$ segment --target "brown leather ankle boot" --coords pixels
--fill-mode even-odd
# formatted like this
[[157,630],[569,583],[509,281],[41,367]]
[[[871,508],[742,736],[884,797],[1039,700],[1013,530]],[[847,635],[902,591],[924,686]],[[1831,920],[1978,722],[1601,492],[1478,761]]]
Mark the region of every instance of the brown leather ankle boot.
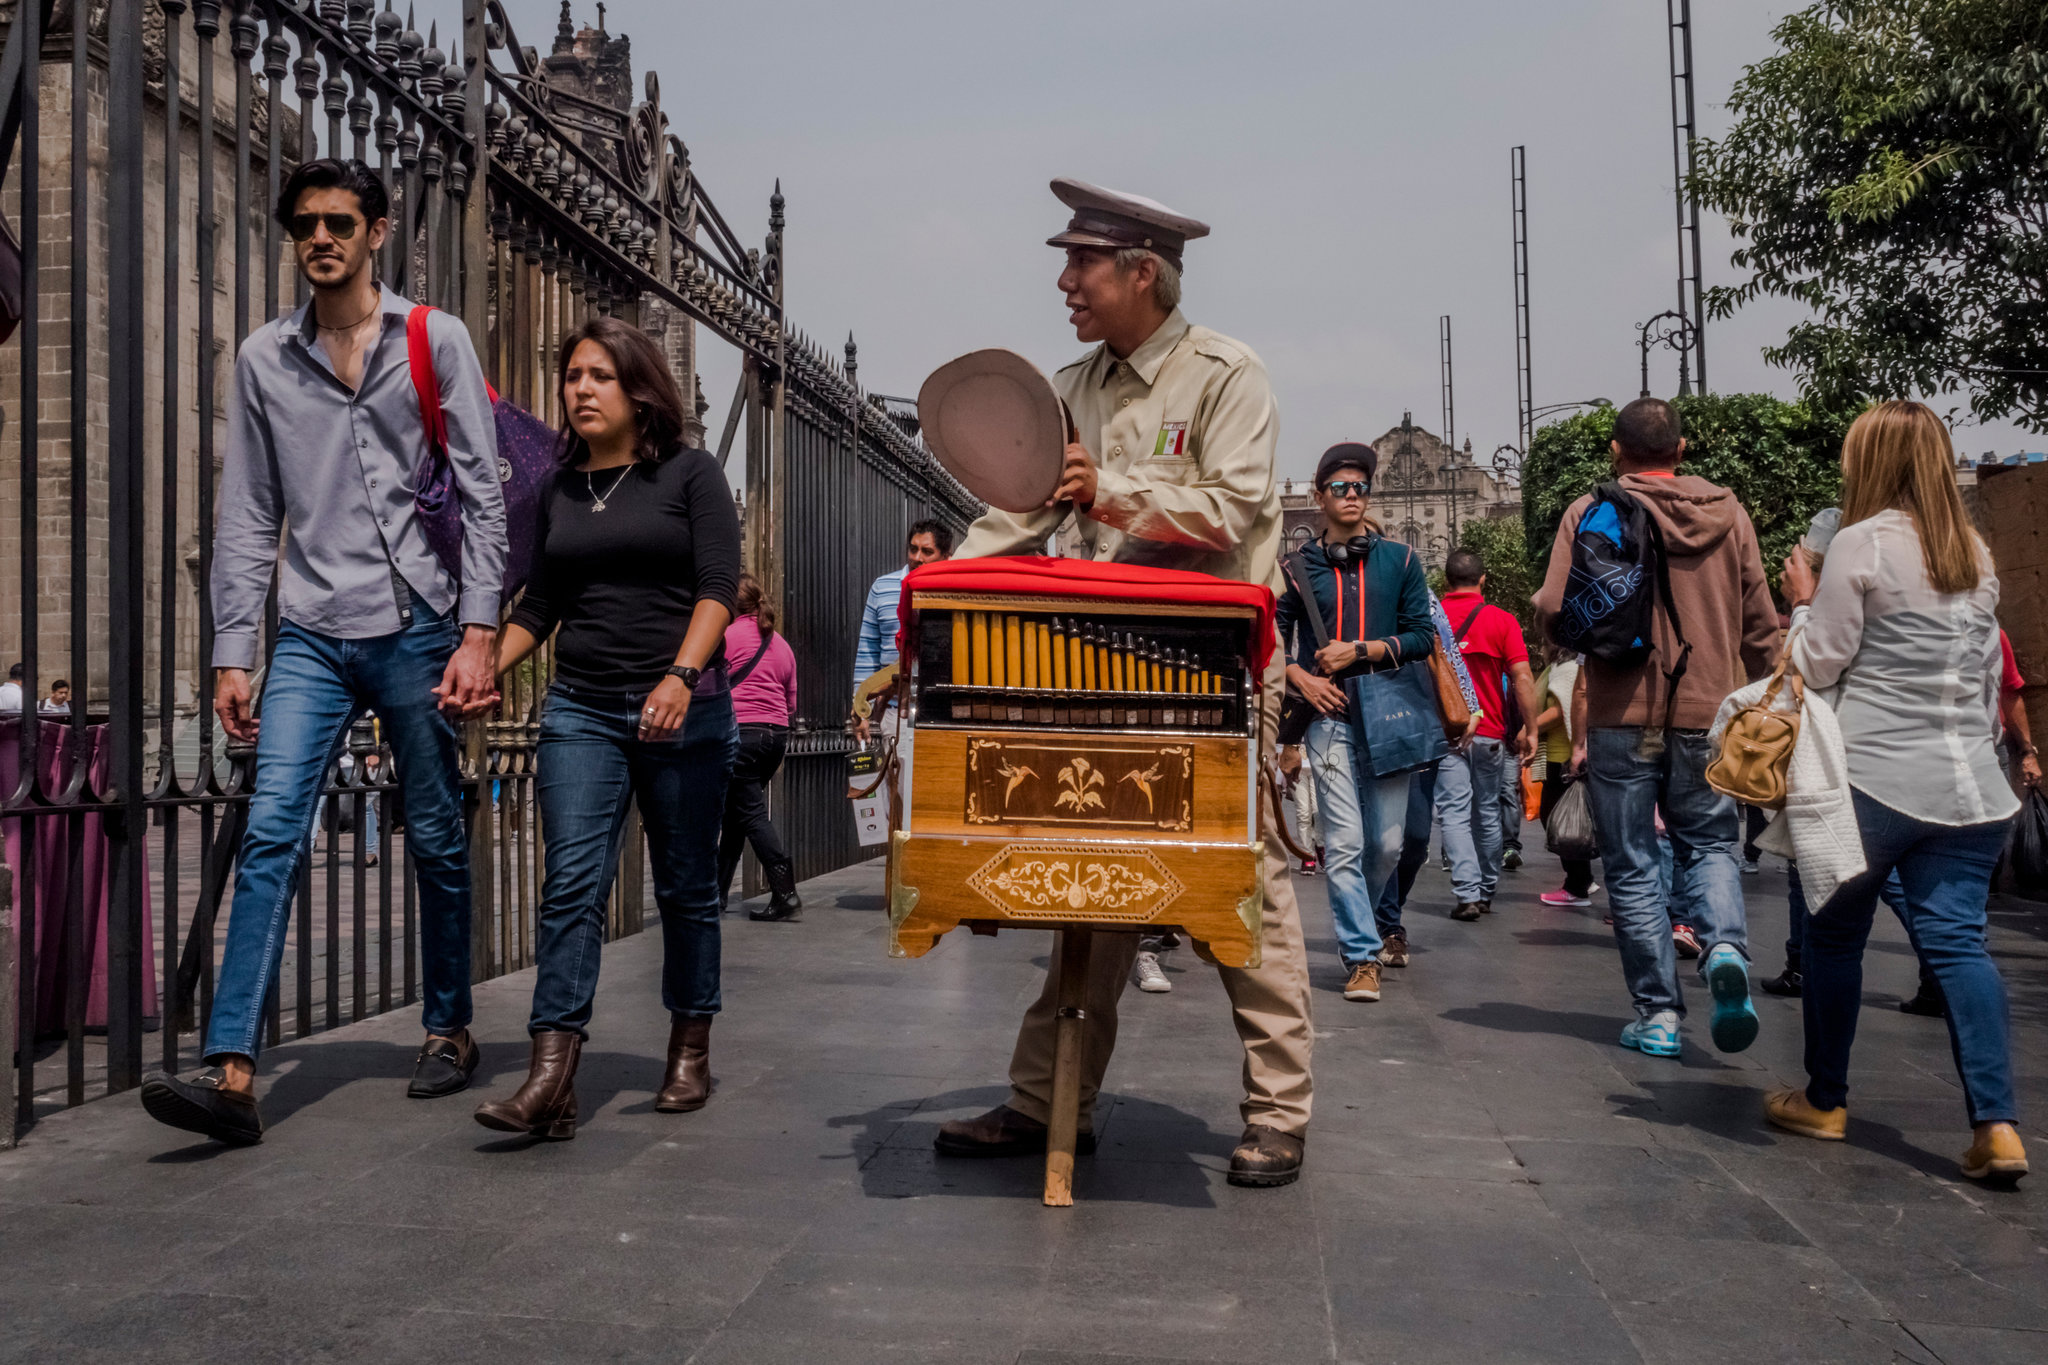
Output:
[[672,1023],[667,1055],[667,1067],[663,1086],[656,1099],[655,1110],[666,1113],[689,1112],[705,1107],[710,1091],[708,1046],[712,1020],[707,1017],[690,1017]]
[[580,1055],[582,1035],[568,1031],[533,1034],[529,1075],[516,1093],[507,1099],[481,1104],[474,1114],[477,1122],[488,1128],[502,1132],[527,1133],[554,1141],[574,1138],[577,1118],[577,1105],[573,1082]]

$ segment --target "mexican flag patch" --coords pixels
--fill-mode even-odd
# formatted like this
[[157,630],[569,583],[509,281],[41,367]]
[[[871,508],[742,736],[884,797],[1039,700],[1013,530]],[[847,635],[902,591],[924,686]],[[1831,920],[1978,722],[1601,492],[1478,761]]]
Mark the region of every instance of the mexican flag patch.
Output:
[[1160,430],[1155,447],[1154,456],[1185,456],[1187,452],[1187,432],[1188,422],[1165,422]]

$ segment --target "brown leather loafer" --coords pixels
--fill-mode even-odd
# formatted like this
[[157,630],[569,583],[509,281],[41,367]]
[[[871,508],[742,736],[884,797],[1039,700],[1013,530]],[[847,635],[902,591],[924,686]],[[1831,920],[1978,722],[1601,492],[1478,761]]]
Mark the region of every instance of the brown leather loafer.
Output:
[[1227,1179],[1229,1184],[1246,1187],[1275,1187],[1290,1184],[1298,1178],[1304,1158],[1305,1142],[1301,1136],[1286,1134],[1265,1125],[1253,1124],[1247,1126],[1240,1143],[1233,1153]]
[[[1047,1150],[1047,1126],[1005,1105],[999,1106],[971,1119],[949,1121],[942,1124],[934,1141],[935,1150],[942,1155],[965,1157],[1003,1157],[1042,1154]],[[1077,1134],[1076,1153],[1082,1155],[1092,1154],[1096,1149],[1096,1139],[1092,1132],[1083,1130]]]
[[533,1035],[529,1074],[518,1090],[506,1100],[486,1102],[475,1111],[476,1122],[495,1131],[529,1134],[549,1140],[568,1140],[575,1136],[578,1113],[573,1081],[580,1057],[581,1035],[571,1031],[546,1031]]
[[669,1113],[690,1112],[703,1108],[708,1101],[711,1088],[708,1060],[708,1044],[712,1021],[709,1017],[690,1017],[672,1022],[664,1081],[654,1106],[657,1112]]
[[1470,922],[1477,921],[1485,912],[1485,907],[1479,902],[1460,902],[1451,913],[1450,918],[1462,922]]

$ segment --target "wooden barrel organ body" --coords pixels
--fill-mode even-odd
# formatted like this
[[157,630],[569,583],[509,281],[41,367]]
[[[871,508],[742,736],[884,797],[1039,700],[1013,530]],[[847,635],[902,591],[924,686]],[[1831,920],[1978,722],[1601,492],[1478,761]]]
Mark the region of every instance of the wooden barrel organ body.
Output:
[[900,825],[892,834],[889,878],[892,956],[922,957],[939,936],[962,924],[982,933],[999,926],[1137,931],[1184,930],[1204,957],[1233,966],[1259,965],[1262,843],[1259,833],[1257,718],[1249,668],[1259,613],[1237,606],[912,589],[913,622],[903,657],[909,671],[904,721],[914,727]]

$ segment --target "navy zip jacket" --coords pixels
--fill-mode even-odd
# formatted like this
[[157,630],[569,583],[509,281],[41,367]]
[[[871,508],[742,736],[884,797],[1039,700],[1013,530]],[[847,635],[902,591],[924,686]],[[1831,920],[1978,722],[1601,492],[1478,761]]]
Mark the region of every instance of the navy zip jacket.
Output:
[[[1294,573],[1305,571],[1306,587],[1315,596],[1332,641],[1386,640],[1395,648],[1392,660],[1368,668],[1362,663],[1349,672],[1381,671],[1428,657],[1435,631],[1430,595],[1420,559],[1407,544],[1375,536],[1362,570],[1356,558],[1339,573],[1319,539],[1310,542],[1299,554],[1289,556]],[[1315,674],[1316,635],[1292,576],[1288,576],[1275,611],[1281,641],[1292,641],[1289,660]]]

